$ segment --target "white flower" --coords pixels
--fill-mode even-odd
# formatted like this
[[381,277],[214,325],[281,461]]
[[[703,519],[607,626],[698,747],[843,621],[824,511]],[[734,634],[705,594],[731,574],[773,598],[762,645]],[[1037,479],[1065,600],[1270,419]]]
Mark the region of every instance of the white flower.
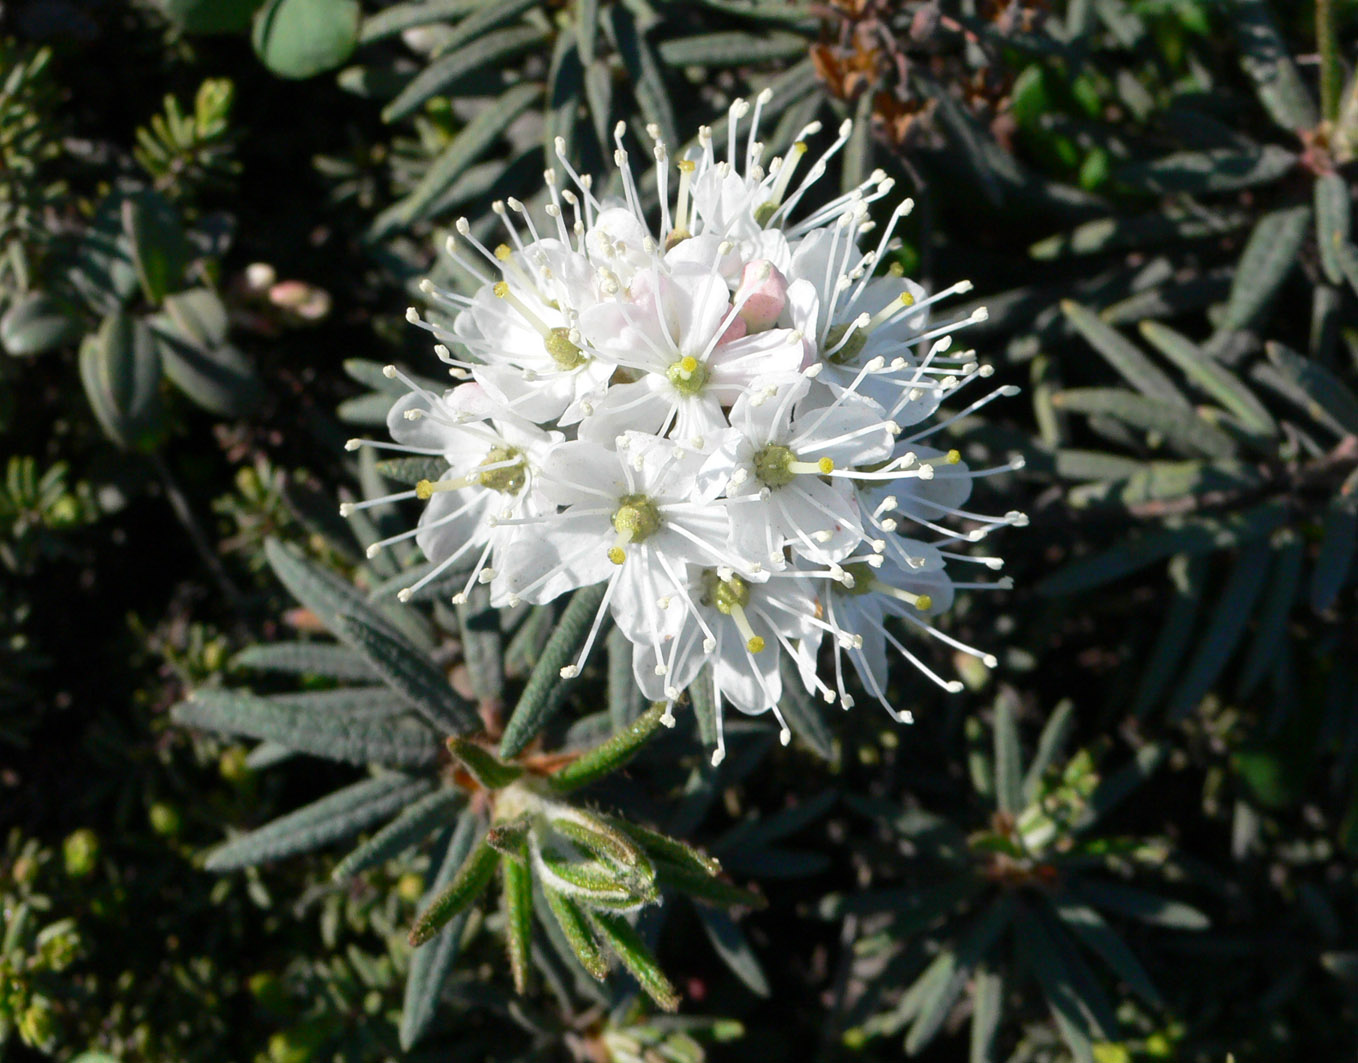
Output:
[[744,508],[734,534],[735,542],[744,553],[774,567],[783,567],[785,548],[814,561],[835,562],[850,554],[865,537],[854,492],[848,480],[834,476],[858,465],[884,461],[892,452],[895,428],[875,403],[846,391],[836,398],[826,393],[818,404],[812,396],[813,381],[803,373],[790,377],[765,377],[740,396],[730,411],[731,426],[705,469],[707,476],[725,476],[729,496],[757,502]]
[[780,739],[785,745],[792,735],[778,708],[783,689],[780,661],[784,651],[790,655],[802,675],[814,675],[821,631],[813,619],[818,607],[809,580],[796,573],[776,574],[758,583],[751,574],[720,567],[694,566],[685,591],[688,605],[667,676],[660,680],[639,662],[634,660],[635,681],[650,699],[673,701],[695,679],[704,666],[710,669],[716,707],[717,743],[712,764],[720,764],[725,752],[721,710],[726,703],[751,716],[771,710],[780,724]]
[[[433,565],[403,596],[463,562],[471,571],[461,592],[488,582],[493,604],[546,603],[581,587],[601,587],[600,604],[569,677],[579,671],[609,616],[633,644],[634,679],[647,696],[673,705],[702,672],[709,674],[718,704],[778,717],[785,675],[796,674],[809,691],[849,706],[851,675],[899,721],[910,717],[888,697],[887,661],[901,655],[946,691],[958,689],[904,642],[908,631],[995,665],[994,657],[957,640],[932,623],[959,590],[1007,586],[954,581],[949,563],[1003,564],[958,548],[1026,519],[1016,511],[993,517],[966,508],[975,480],[1019,467],[1015,462],[973,470],[956,451],[930,445],[936,433],[1015,389],[997,388],[939,421],[938,406],[990,372],[971,351],[952,348],[956,332],[984,314],[937,318],[934,304],[970,288],[964,281],[930,295],[891,261],[897,224],[911,206],[903,200],[876,237],[870,207],[893,190],[882,171],[809,211],[802,209],[833,156],[849,142],[848,122],[818,158],[807,147],[820,125],[807,125],[786,152],[767,159],[758,124],[771,96],[732,103],[723,137],[705,127],[676,164],[651,126],[659,218],[645,206],[621,125],[614,131],[622,197],[601,196],[556,146],[561,170],[545,173],[549,199],[543,231],[517,199],[494,204],[506,241],[490,249],[459,219],[447,252],[474,283],[471,296],[422,283],[439,314],[407,316],[437,338],[435,350],[459,385],[445,396],[391,369],[412,391],[391,410],[392,443],[350,442],[439,458],[449,466],[438,480],[345,509],[415,498],[426,502],[417,527],[376,545],[413,537]],[[830,678],[818,675],[818,657],[827,640]]]
[[639,378],[612,386],[581,430],[585,437],[607,440],[629,429],[669,434],[691,446],[702,447],[706,438],[727,426],[723,410],[745,393],[755,378],[771,370],[796,371],[802,362],[801,339],[787,329],[748,334],[724,280],[709,268],[700,270],[686,263],[668,273],[656,266],[633,281],[630,298],[618,296],[582,312],[580,330],[592,347]]
[[[717,499],[715,489],[699,490],[696,477],[703,456],[667,440],[629,431],[614,451],[587,439],[561,444],[548,457],[541,476],[544,494],[561,511],[514,522],[524,530],[507,549],[501,575],[492,588],[493,600],[545,602],[575,588],[603,582],[608,584],[598,615],[610,611],[658,676],[668,673],[674,638],[683,622],[689,565],[737,565],[743,560],[731,552],[729,503]],[[579,658],[586,658],[601,621],[597,619]]]

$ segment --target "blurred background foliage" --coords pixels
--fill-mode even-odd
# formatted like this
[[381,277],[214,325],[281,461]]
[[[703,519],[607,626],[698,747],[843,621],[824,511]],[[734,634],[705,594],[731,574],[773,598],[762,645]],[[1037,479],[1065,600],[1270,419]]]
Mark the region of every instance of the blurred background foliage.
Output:
[[[1350,1058],[1358,1022],[1358,252],[1350,223],[1358,138],[1358,4],[1345,0],[163,0],[7,0],[0,4],[0,993],[0,1059],[141,1061],[895,1059],[999,1061],[1298,1060]],[[450,675],[456,705],[501,729],[530,698],[555,616],[388,598],[412,552],[363,553],[412,515],[380,510],[346,526],[334,504],[410,474],[343,451],[391,402],[381,364],[430,369],[424,338],[403,316],[455,216],[485,227],[496,198],[538,203],[550,142],[561,136],[581,169],[607,171],[613,125],[658,126],[673,147],[761,86],[775,88],[770,143],[811,120],[858,119],[836,179],[849,186],[880,166],[917,202],[896,259],[926,285],[971,278],[990,319],[968,332],[980,355],[1025,393],[953,428],[967,458],[1022,452],[1027,471],[986,488],[1033,523],[999,542],[1015,591],[959,598],[949,630],[1001,657],[997,673],[955,660],[969,690],[949,698],[903,671],[892,694],[919,722],[900,730],[876,713],[787,705],[798,739],[781,751],[764,721],[731,721],[727,762],[706,766],[703,701],[581,804],[687,842],[721,863],[708,894],[647,906],[633,933],[640,980],[595,982],[541,890],[463,910],[437,957],[406,945],[406,932],[471,830],[436,833],[437,787],[395,835],[369,812],[305,834],[241,858],[246,832],[389,778],[362,769],[404,757],[397,727],[349,728],[344,746],[288,726],[305,705],[364,711],[383,674],[349,653],[365,636],[326,615],[325,586]],[[642,715],[618,645],[500,747],[504,767],[603,742]],[[526,953],[518,917],[536,905],[539,929]],[[644,957],[683,1003],[671,1016]],[[346,860],[328,844],[345,833],[361,848]]]

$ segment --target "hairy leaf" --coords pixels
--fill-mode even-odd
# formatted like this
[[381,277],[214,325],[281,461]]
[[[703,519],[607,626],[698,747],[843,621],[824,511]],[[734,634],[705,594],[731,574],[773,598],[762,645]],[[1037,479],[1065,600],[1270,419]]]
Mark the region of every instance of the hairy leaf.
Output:
[[432,785],[429,781],[395,773],[376,776],[351,785],[249,833],[228,842],[211,852],[204,863],[210,871],[229,871],[315,850],[386,820],[426,793]]

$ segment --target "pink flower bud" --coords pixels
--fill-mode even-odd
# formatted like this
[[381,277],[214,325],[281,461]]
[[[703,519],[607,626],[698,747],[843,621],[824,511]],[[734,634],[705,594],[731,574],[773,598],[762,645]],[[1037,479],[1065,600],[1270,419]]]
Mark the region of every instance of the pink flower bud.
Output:
[[742,338],[749,332],[748,324],[738,315],[731,322],[724,331],[718,342],[720,347]]
[[742,274],[741,282],[735,294],[735,303],[741,306],[738,315],[752,333],[767,330],[776,323],[786,305],[787,279],[768,260],[755,260],[746,264]]

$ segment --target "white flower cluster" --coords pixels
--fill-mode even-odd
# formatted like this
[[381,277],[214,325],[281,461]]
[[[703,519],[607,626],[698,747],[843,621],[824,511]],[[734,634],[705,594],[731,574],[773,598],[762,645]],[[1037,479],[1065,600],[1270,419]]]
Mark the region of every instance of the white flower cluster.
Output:
[[[995,659],[940,632],[927,618],[948,608],[960,586],[945,570],[949,560],[1000,568],[1000,559],[950,552],[948,548],[1025,519],[1018,512],[991,519],[962,509],[975,478],[1016,467],[970,470],[955,451],[942,452],[923,443],[938,429],[1012,389],[993,390],[943,422],[914,431],[948,396],[990,373],[970,352],[952,353],[952,333],[981,316],[935,322],[931,304],[970,287],[965,282],[930,296],[887,263],[895,225],[911,206],[903,201],[866,251],[870,204],[889,194],[893,182],[881,173],[794,221],[798,207],[849,137],[848,122],[819,161],[806,165],[808,125],[786,154],[767,161],[756,134],[767,93],[756,100],[743,142],[738,133],[749,104],[731,105],[723,162],[708,128],[676,166],[653,128],[659,231],[648,220],[619,126],[615,134],[622,197],[601,197],[556,148],[567,182],[548,170],[545,232],[517,199],[495,205],[507,242],[488,248],[461,219],[448,253],[480,283],[472,298],[422,284],[452,329],[408,314],[440,341],[435,350],[461,384],[437,395],[387,367],[411,389],[390,411],[391,450],[444,458],[449,467],[440,480],[358,506],[414,497],[427,502],[416,528],[372,548],[413,536],[433,566],[402,598],[460,565],[470,565],[463,596],[477,583],[489,584],[492,604],[544,603],[583,586],[607,584],[579,661],[584,662],[608,613],[633,643],[635,680],[648,699],[672,702],[708,666],[719,706],[779,716],[786,653],[809,690],[850,707],[843,658],[896,720],[910,719],[887,699],[887,645],[947,690],[961,687],[930,670],[887,626],[892,617],[992,666]],[[832,649],[832,682],[818,675],[818,652],[827,639]],[[942,524],[958,517],[971,523],[965,534]]]

